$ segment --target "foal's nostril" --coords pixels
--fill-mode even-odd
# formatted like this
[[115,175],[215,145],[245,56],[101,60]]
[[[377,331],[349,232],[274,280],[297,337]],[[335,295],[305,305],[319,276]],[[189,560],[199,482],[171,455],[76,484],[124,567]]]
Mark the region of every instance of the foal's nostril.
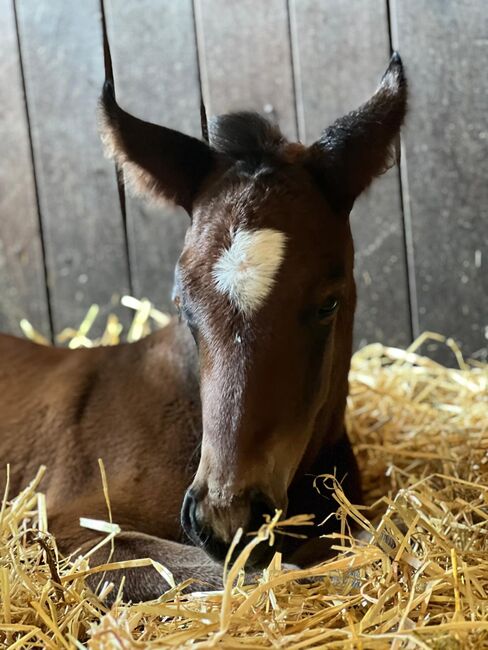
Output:
[[190,488],[186,494],[182,505],[180,517],[183,530],[194,544],[202,547],[206,547],[209,538],[210,532],[208,528],[198,515],[198,506],[199,502],[197,497]]
[[193,539],[197,531],[196,510],[196,500],[194,495],[191,490],[187,490],[184,499],[181,510],[181,524],[183,529],[190,538]]

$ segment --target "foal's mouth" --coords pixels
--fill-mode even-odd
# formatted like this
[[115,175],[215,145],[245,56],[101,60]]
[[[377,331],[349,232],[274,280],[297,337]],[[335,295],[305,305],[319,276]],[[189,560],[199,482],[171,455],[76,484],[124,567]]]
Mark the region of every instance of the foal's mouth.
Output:
[[[267,540],[264,540],[253,549],[245,565],[245,569],[257,570],[265,568],[268,566],[276,552],[281,550],[282,545],[282,541],[281,537],[276,537],[272,547]],[[201,546],[209,556],[218,562],[222,563],[226,560],[230,548],[230,544],[223,542],[217,538],[212,537],[205,546]],[[233,566],[241,553],[253,538],[254,532],[251,532],[243,534],[239,542],[234,548],[231,556],[228,560],[228,565]]]
[[[181,526],[193,544],[201,548],[213,559],[219,562],[224,562],[238,530],[243,529],[244,533],[233,549],[231,564],[252,540],[252,536],[256,534],[269,517],[274,516],[276,511],[274,505],[260,493],[254,491],[249,494],[250,499],[245,502],[246,517],[240,522],[241,516],[230,508],[224,510],[207,507],[206,511],[212,513],[213,517],[203,515],[204,510],[191,488],[187,491],[181,510]],[[246,566],[250,568],[258,568],[266,566],[272,558],[274,553],[281,548],[281,540],[272,546],[264,541],[253,549]],[[221,522],[227,520],[227,524],[232,521],[234,515],[234,525],[224,527]]]

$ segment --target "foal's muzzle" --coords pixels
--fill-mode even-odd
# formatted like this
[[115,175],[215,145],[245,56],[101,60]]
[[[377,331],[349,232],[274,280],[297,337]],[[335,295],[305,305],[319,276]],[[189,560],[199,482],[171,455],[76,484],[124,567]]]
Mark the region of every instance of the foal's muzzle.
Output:
[[[202,505],[203,498],[199,498],[196,492],[191,488],[186,492],[181,511],[181,523],[185,532],[194,544],[202,548],[215,560],[221,562],[225,560],[229,547],[230,542],[239,527],[244,528],[244,533],[257,531],[265,522],[264,515],[274,515],[275,507],[263,493],[256,491],[251,491],[246,497],[242,497],[246,502],[248,514],[246,520],[241,522],[231,533],[228,540],[224,540],[220,534],[215,530],[216,525],[211,516],[204,516]],[[268,544],[263,543],[256,548],[251,555],[248,565],[256,568],[267,565],[277,548],[270,548]],[[234,552],[233,558],[235,559],[244,546],[250,541],[250,537],[244,534]],[[228,505],[228,510],[232,510],[232,505]]]

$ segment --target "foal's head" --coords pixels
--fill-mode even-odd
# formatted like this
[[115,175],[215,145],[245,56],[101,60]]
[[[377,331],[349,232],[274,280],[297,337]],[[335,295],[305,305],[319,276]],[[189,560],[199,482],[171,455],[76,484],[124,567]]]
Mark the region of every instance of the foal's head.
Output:
[[355,297],[353,273],[353,246],[348,217],[355,199],[390,164],[393,146],[406,110],[406,89],[400,58],[395,54],[374,96],[358,110],[336,121],[311,147],[287,142],[278,129],[257,115],[244,113],[221,116],[211,124],[209,145],[186,135],[136,119],[117,106],[110,85],[103,94],[104,140],[135,190],[183,206],[192,218],[175,274],[174,300],[198,347],[200,363],[203,434],[200,464],[183,506],[182,523],[193,540],[221,559],[237,528],[254,529],[262,522],[262,514],[287,507],[287,491],[299,467],[305,472],[320,450],[341,432],[347,388]]

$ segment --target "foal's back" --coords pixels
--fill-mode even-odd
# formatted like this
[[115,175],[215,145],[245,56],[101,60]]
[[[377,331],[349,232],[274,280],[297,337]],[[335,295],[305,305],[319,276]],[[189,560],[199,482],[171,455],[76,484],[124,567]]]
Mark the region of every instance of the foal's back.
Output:
[[41,488],[46,491],[52,531],[68,546],[81,542],[86,534],[78,525],[79,516],[107,517],[97,458],[102,458],[107,471],[114,519],[123,526],[172,539],[180,537],[179,512],[184,491],[192,477],[200,431],[200,410],[193,347],[188,334],[176,322],[138,343],[102,348],[71,350],[44,347],[15,337],[0,334],[0,460],[0,484],[4,484],[6,462],[11,464],[10,494],[14,495],[32,478],[42,463],[49,468]]

